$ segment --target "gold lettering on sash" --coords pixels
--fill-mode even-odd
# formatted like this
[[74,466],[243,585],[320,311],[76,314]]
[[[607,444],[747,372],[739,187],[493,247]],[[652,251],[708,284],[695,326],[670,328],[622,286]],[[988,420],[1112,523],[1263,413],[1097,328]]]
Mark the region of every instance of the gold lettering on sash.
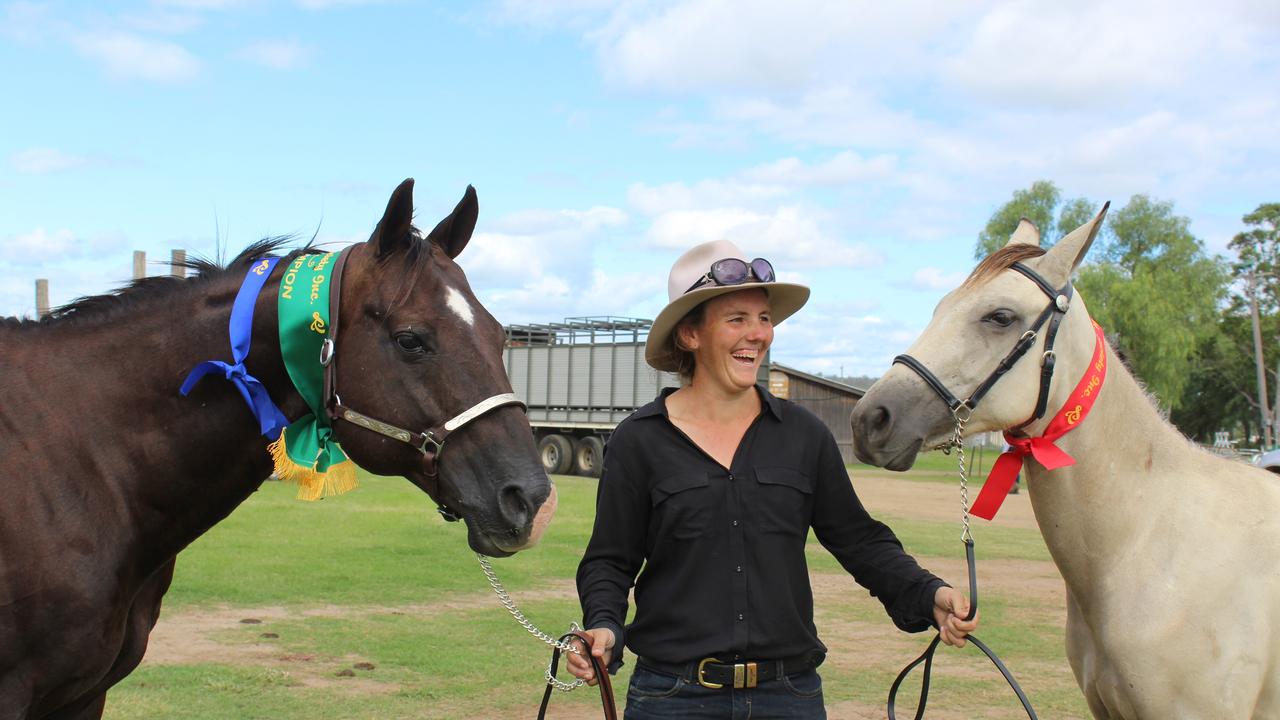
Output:
[[1081,419],[1082,409],[1081,405],[1077,405],[1071,410],[1066,412],[1064,417],[1070,425],[1074,425]]
[[1089,397],[1092,393],[1101,383],[1098,375],[1093,375],[1082,392],[1084,397]]
[[312,321],[309,327],[313,331],[319,334],[325,334],[326,330],[325,323],[319,312],[313,312]]
[[321,274],[318,274],[313,277],[311,289],[310,300],[313,304],[318,299],[320,286],[326,281],[325,275]]
[[267,259],[263,259],[258,265],[253,268],[252,272],[260,276],[264,275],[270,263]]

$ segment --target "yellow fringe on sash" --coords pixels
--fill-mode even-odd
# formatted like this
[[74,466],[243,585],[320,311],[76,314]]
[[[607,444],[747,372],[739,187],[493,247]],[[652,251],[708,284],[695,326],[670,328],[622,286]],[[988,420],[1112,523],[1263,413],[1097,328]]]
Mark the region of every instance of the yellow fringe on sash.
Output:
[[357,482],[354,463],[349,460],[332,466],[325,472],[320,472],[297,463],[287,453],[285,445],[285,434],[282,432],[277,440],[271,443],[268,448],[274,463],[274,475],[282,481],[297,483],[299,487],[297,499],[301,500],[312,501],[325,497],[343,494],[357,487]]

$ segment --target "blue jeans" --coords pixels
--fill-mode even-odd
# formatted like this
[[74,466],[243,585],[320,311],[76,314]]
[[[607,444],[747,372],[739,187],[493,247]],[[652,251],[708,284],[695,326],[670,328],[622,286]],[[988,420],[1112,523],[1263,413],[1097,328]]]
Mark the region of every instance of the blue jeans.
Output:
[[680,677],[650,670],[637,664],[629,684],[623,720],[653,720],[662,719],[705,720],[826,720],[826,714],[823,702],[821,677],[813,669],[765,682],[752,689],[736,689],[732,688],[710,689]]

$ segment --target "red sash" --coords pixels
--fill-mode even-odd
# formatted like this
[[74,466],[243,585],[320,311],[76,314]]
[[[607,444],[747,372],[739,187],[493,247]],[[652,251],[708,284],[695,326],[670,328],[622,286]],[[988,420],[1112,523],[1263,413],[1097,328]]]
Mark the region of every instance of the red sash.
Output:
[[1051,421],[1042,436],[1032,438],[1013,436],[1006,432],[1004,437],[1011,447],[999,457],[971,509],[972,514],[988,520],[993,519],[1007,495],[1023,465],[1023,457],[1030,455],[1048,471],[1074,464],[1075,460],[1055,445],[1055,441],[1076,427],[1088,414],[1106,377],[1106,359],[1103,329],[1091,319],[1096,335],[1095,351],[1089,367],[1063,407]]

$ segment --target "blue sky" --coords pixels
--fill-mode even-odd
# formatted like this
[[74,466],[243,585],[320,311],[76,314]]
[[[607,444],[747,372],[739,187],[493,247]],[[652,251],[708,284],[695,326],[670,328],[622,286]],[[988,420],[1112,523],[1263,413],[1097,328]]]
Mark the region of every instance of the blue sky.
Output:
[[116,288],[129,277],[134,249],[164,261],[173,247],[212,257],[271,234],[294,233],[336,245],[365,239],[399,180],[415,177],[418,224],[429,229],[474,184],[482,207],[476,236],[459,259],[481,301],[503,322],[546,322],[577,315],[653,316],[665,303],[666,273],[680,251],[720,236],[772,261],[784,278],[813,286],[811,304],[778,328],[773,359],[810,371],[878,375],[925,325],[935,302],[970,270],[975,238],[994,209],[1037,179],[1053,180],[1070,197],[1124,204],[1136,192],[1171,201],[1212,252],[1223,252],[1245,213],[1280,196],[1280,5],[1272,1],[1185,2],[778,2],[711,0],[612,3],[580,0],[438,3],[343,0],[163,0],[128,2],[0,2],[0,315],[33,315],[35,278],[49,278],[54,305]]

